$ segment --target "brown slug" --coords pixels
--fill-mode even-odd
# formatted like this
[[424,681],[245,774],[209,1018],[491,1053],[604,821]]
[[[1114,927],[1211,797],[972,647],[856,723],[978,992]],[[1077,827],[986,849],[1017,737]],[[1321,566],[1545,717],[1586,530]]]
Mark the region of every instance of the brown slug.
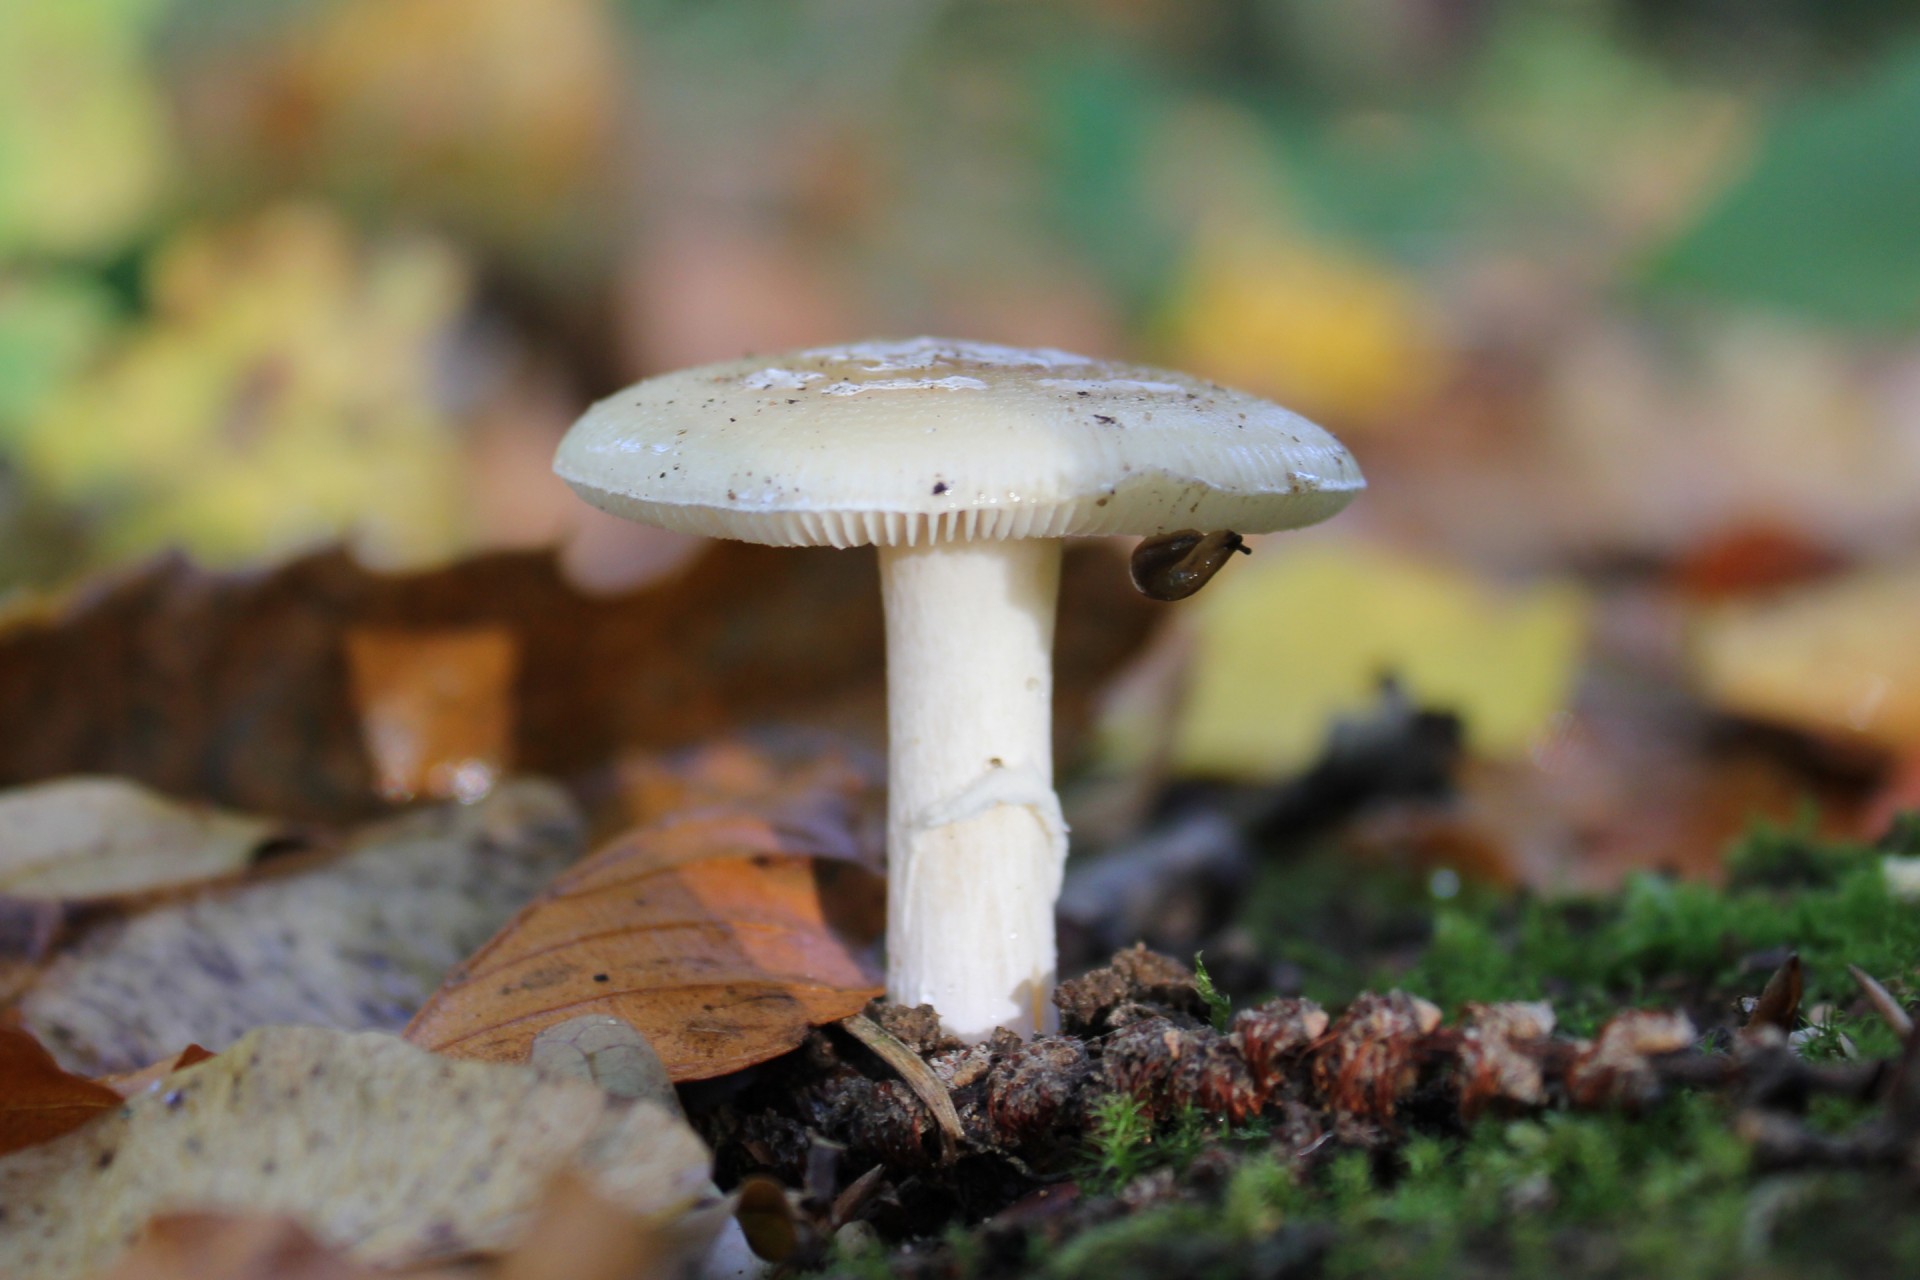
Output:
[[1196,530],[1182,530],[1146,538],[1135,548],[1130,560],[1130,577],[1136,589],[1149,598],[1169,602],[1184,599],[1194,594],[1219,571],[1235,552],[1252,554],[1241,535],[1231,531],[1206,533]]

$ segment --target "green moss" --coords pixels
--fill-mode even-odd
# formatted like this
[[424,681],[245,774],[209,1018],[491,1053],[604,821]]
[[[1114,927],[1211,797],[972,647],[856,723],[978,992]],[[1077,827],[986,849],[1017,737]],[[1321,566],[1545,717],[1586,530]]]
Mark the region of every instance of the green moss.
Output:
[[[1100,1222],[1012,1266],[953,1251],[952,1275],[1114,1280],[1165,1276],[1250,1277],[1306,1274],[1386,1280],[1551,1275],[1560,1280],[1661,1276],[1678,1280],[1845,1280],[1920,1273],[1920,1197],[1897,1177],[1873,1172],[1759,1175],[1735,1131],[1733,1098],[1683,1091],[1640,1113],[1546,1113],[1523,1120],[1482,1119],[1463,1135],[1412,1130],[1390,1152],[1336,1151],[1303,1173],[1272,1149],[1260,1129],[1232,1130],[1191,1111],[1154,1124],[1135,1103],[1111,1098],[1097,1111],[1081,1186],[1092,1197],[1113,1194],[1154,1169],[1185,1170],[1198,1152],[1224,1143],[1243,1158],[1226,1187]],[[1804,825],[1757,828],[1730,850],[1725,888],[1639,875],[1613,897],[1558,901],[1473,890],[1436,900],[1423,876],[1361,868],[1328,852],[1275,868],[1251,896],[1243,919],[1278,957],[1299,965],[1307,993],[1336,1006],[1362,987],[1399,985],[1454,1009],[1468,1001],[1550,998],[1567,1030],[1586,1033],[1612,1013],[1632,1005],[1684,1006],[1708,1023],[1734,1023],[1733,999],[1758,993],[1779,950],[1794,948],[1802,957],[1807,1007],[1827,1002],[1842,1011],[1804,1049],[1809,1057],[1890,1056],[1898,1046],[1879,1020],[1844,1012],[1858,998],[1845,966],[1858,963],[1907,1000],[1920,962],[1920,910],[1889,898],[1875,848],[1815,840]],[[1877,1104],[1818,1096],[1807,1121],[1822,1132],[1843,1134],[1878,1112]],[[1920,824],[1914,825],[1898,852],[1920,850]]]
[[1418,1277],[1555,1274],[1563,1279],[1644,1275],[1706,1280],[1760,1274],[1742,1242],[1750,1211],[1747,1157],[1720,1099],[1683,1094],[1640,1116],[1549,1114],[1535,1120],[1481,1123],[1466,1139],[1416,1135],[1386,1162],[1359,1150],[1341,1153],[1305,1180],[1270,1154],[1245,1160],[1217,1202],[1173,1204],[1085,1231],[1038,1264],[1038,1273],[1061,1280],[1115,1280],[1136,1275],[1259,1275],[1261,1250],[1293,1256],[1324,1248],[1327,1276]]
[[1085,1190],[1097,1193],[1113,1193],[1144,1174],[1166,1167],[1181,1173],[1201,1151],[1224,1143],[1243,1150],[1266,1140],[1268,1127],[1259,1121],[1236,1128],[1193,1107],[1186,1107],[1158,1123],[1149,1117],[1142,1103],[1118,1093],[1101,1099],[1094,1105],[1087,1157],[1077,1179]]
[[1232,1015],[1231,999],[1219,991],[1205,965],[1203,953],[1195,953],[1193,965],[1196,991],[1209,1012],[1210,1023],[1216,1031],[1227,1031]]
[[1111,1094],[1099,1100],[1093,1109],[1088,1164],[1080,1179],[1091,1190],[1115,1189],[1148,1170],[1151,1155],[1149,1148],[1153,1138],[1153,1127],[1140,1103],[1131,1097],[1120,1094]]
[[[1306,993],[1336,1005],[1364,987],[1404,986],[1454,1011],[1467,1001],[1551,999],[1565,1029],[1582,1034],[1628,1004],[1681,1006],[1716,1017],[1739,995],[1756,995],[1767,976],[1751,959],[1790,947],[1801,955],[1807,986],[1804,1004],[1850,1004],[1858,994],[1845,969],[1851,962],[1876,975],[1902,1000],[1914,994],[1914,970],[1920,958],[1920,912],[1888,895],[1877,850],[1854,843],[1817,841],[1805,828],[1759,824],[1729,851],[1726,888],[1641,873],[1613,897],[1553,900],[1469,890],[1450,900],[1435,900],[1415,875],[1367,869],[1322,853],[1272,871],[1252,896],[1248,923],[1276,957],[1300,966]],[[1892,1037],[1874,1022],[1846,1028],[1863,1054],[1891,1053]]]

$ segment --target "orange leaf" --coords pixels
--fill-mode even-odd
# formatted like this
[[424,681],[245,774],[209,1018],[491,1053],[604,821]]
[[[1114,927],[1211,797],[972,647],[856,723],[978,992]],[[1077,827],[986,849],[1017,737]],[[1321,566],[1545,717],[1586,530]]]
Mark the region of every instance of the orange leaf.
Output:
[[391,800],[472,798],[486,792],[511,766],[514,680],[519,663],[518,643],[509,628],[497,626],[428,630],[352,628],[345,637],[352,692],[380,795]]
[[[544,1028],[588,1012],[617,1016],[644,1032],[676,1082],[724,1075],[798,1046],[810,1027],[852,1015],[880,990],[879,978],[864,954],[882,925],[883,882],[865,866],[862,805],[874,796],[853,770],[829,757],[758,776],[775,779],[770,790],[721,801],[714,776],[698,760],[689,771],[705,779],[700,802],[628,833],[566,873],[448,979],[417,1015],[405,1034],[415,1043],[452,1056],[519,1062]],[[752,786],[756,770],[738,774]]]
[[82,1125],[100,1113],[120,1106],[123,1098],[109,1087],[64,1071],[33,1037],[14,1028],[0,1028],[0,1154],[46,1142]]

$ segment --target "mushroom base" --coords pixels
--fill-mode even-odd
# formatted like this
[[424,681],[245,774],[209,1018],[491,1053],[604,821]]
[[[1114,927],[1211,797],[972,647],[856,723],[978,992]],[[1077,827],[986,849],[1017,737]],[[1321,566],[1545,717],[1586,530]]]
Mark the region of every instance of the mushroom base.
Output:
[[1061,544],[1052,540],[1013,540],[879,549],[887,628],[889,728],[889,832],[888,995],[899,1004],[932,1004],[951,1033],[975,1041],[1003,1025],[1024,1035],[1051,1028],[1056,954],[1053,915],[1066,853],[1066,832],[1051,779],[1051,657]]

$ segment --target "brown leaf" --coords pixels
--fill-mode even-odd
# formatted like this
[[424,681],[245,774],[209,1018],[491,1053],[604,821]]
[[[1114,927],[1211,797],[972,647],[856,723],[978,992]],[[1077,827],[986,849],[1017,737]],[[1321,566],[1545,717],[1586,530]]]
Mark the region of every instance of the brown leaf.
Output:
[[1395,989],[1383,995],[1369,992],[1359,994],[1329,1030],[1312,1053],[1312,1081],[1332,1110],[1380,1120],[1390,1119],[1399,1102],[1416,1084],[1418,1039],[1440,1025],[1440,1010],[1426,1000]]
[[11,1152],[53,1139],[122,1104],[120,1095],[109,1087],[66,1072],[30,1034],[11,1028],[0,1028],[0,1153]]
[[703,1247],[723,1216],[724,1204],[709,1191],[707,1151],[686,1124],[654,1104],[615,1099],[587,1082],[546,1076],[534,1069],[440,1059],[379,1033],[348,1034],[313,1028],[271,1028],[253,1033],[226,1053],[175,1074],[85,1129],[0,1159],[0,1272],[13,1280],[60,1280],[87,1275],[119,1258],[153,1215],[189,1207],[295,1217],[324,1244],[345,1249],[356,1262],[391,1267],[512,1248],[528,1236],[544,1189],[562,1171],[573,1170],[625,1213],[658,1219],[670,1234],[670,1253]]
[[780,776],[769,792],[684,809],[628,834],[569,871],[457,971],[414,1018],[407,1038],[442,1053],[498,1061],[524,1061],[537,1034],[552,1025],[590,1012],[616,1016],[644,1033],[676,1082],[724,1075],[794,1048],[810,1027],[857,1014],[881,984],[864,952],[880,932],[882,883],[861,861],[874,795],[853,771],[827,757]]
[[[0,737],[0,785],[79,773],[121,774],[169,792],[293,819],[336,820],[379,809],[379,781],[352,698],[347,635],[443,637],[450,632],[511,636],[519,654],[509,755],[518,770],[571,778],[631,752],[657,751],[700,741],[747,720],[857,726],[874,742],[883,733],[883,641],[877,570],[869,551],[773,548],[716,543],[666,580],[615,598],[590,598],[568,586],[548,553],[501,552],[417,575],[377,575],[338,551],[314,554],[266,574],[208,574],[172,558],[99,582],[65,603],[18,608],[0,636],[0,722],[34,728]],[[1132,595],[1123,566],[1102,546],[1070,548],[1064,568],[1058,638],[1057,723],[1069,746],[1106,679],[1145,637],[1153,606]],[[490,739],[438,747],[443,759],[491,751]]]
[[93,1075],[136,1070],[193,1042],[221,1049],[254,1027],[282,1022],[397,1031],[446,975],[582,851],[583,839],[577,807],[554,785],[527,779],[509,784],[478,804],[437,806],[372,825],[352,835],[342,857],[302,872],[207,891],[190,900],[161,904],[132,917],[97,919],[51,963],[20,1000],[18,1018],[69,1067]]
[[421,797],[470,800],[485,794],[511,767],[515,680],[519,657],[519,643],[510,629],[499,625],[456,629],[416,629],[352,628],[345,635],[351,690],[380,796],[400,803]]
[[1844,567],[1845,560],[1835,549],[1814,540],[1807,532],[1788,525],[1764,522],[1734,525],[1688,548],[1672,566],[1671,577],[1680,590],[1698,599],[1709,600],[1756,594],[1817,579]]

